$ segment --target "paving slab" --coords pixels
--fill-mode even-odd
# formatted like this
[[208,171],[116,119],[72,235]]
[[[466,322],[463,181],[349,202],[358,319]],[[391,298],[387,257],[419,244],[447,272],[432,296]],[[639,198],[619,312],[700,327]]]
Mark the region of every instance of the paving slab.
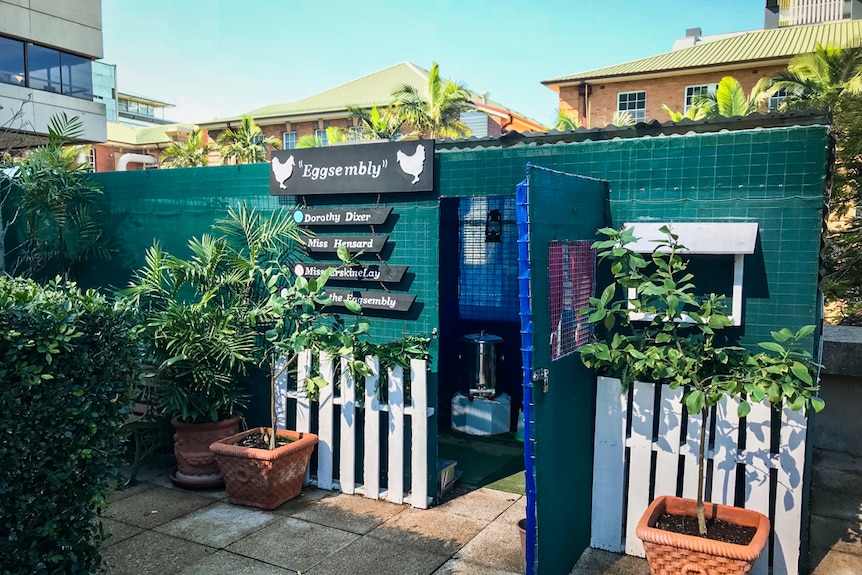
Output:
[[515,494],[484,488],[480,488],[443,503],[438,509],[451,513],[486,521],[493,521],[509,508],[514,502],[519,500],[522,496]]
[[394,545],[390,542],[372,537],[361,537],[340,552],[332,555],[318,564],[307,572],[303,571],[303,575],[430,575],[449,559],[448,555],[435,554],[415,547]]
[[102,549],[125,540],[142,532],[142,528],[106,518],[102,518],[98,520],[101,522],[103,531],[107,539],[101,543]]
[[400,545],[408,545],[424,549],[433,553],[451,555],[461,548],[487,526],[488,522],[450,513],[435,508],[428,510],[406,509],[367,534]]
[[520,536],[516,522],[495,522],[491,523],[457,553],[453,558],[498,569],[502,571],[519,572],[523,571],[523,560],[520,545]]
[[514,572],[502,571],[498,568],[493,568],[478,564],[473,563],[460,559],[453,559],[448,561],[436,571],[432,575],[521,575],[523,571]]
[[646,559],[589,548],[583,553],[570,575],[650,575],[649,565]]
[[333,492],[308,486],[305,486],[299,496],[286,502],[271,512],[280,515],[286,515],[291,516],[303,509],[313,502],[328,497],[336,496]]
[[358,495],[346,495],[341,494],[317,500],[292,514],[296,518],[340,529],[361,535],[366,534],[386,521],[405,510],[407,506],[394,504],[389,502],[369,499]]
[[184,491],[159,487],[155,487],[135,494],[108,505],[102,515],[107,518],[149,529],[168,522],[181,516],[214,503],[212,499]]
[[108,504],[130,497],[147,490],[154,488],[155,485],[148,483],[142,483],[140,482],[132,486],[126,487],[119,486],[113,489],[109,492],[106,498]]
[[228,546],[227,551],[303,573],[335,554],[341,553],[345,548],[358,539],[358,535],[330,527],[304,521],[290,517],[281,517],[264,528]]
[[223,551],[219,551],[179,571],[176,575],[295,575],[294,571],[282,568],[246,557]]
[[198,544],[151,531],[145,531],[109,547],[102,552],[103,562],[109,575],[163,575],[176,572],[189,565],[194,564],[217,550]]
[[850,522],[846,520],[812,514],[810,522],[810,546],[819,547],[841,552],[854,554],[862,556],[862,535],[858,522]]
[[156,531],[216,548],[223,548],[251,534],[277,519],[276,515],[256,509],[218,502],[211,505],[159,526],[154,529]]
[[843,552],[821,548],[812,548],[810,563],[812,570],[808,571],[811,575],[859,575],[862,571],[862,556],[855,554],[843,553]]

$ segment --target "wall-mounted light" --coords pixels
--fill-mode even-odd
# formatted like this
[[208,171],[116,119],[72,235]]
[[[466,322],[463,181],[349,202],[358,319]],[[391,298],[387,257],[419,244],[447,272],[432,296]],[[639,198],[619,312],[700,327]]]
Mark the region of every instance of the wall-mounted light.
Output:
[[501,242],[502,224],[502,213],[497,209],[493,209],[488,212],[485,227],[485,242]]

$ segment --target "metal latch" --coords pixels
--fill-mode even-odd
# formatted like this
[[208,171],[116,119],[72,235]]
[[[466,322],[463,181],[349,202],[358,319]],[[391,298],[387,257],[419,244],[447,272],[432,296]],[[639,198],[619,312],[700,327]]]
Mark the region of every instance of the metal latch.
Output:
[[546,368],[538,368],[533,370],[532,377],[532,382],[535,384],[542,383],[543,387],[543,393],[548,393],[549,377],[549,370]]

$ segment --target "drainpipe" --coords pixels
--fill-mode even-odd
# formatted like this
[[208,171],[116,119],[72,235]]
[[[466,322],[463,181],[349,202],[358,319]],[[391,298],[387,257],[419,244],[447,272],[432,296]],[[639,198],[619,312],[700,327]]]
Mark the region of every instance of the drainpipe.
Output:
[[126,153],[120,157],[117,166],[117,171],[127,171],[127,165],[130,163],[140,163],[146,165],[154,165],[158,163],[154,156],[145,154]]
[[579,86],[580,111],[581,118],[583,118],[588,129],[590,122],[587,114],[588,108],[588,98],[591,91],[590,86],[586,84],[586,80],[581,80]]

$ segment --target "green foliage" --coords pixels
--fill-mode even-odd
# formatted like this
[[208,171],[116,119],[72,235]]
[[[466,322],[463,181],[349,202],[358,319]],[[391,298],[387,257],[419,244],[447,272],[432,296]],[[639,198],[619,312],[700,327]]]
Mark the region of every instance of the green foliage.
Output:
[[363,108],[349,106],[348,110],[352,118],[359,119],[363,128],[363,132],[365,139],[377,140],[381,139],[394,141],[402,137],[406,137],[415,136],[415,134],[405,135],[401,135],[401,129],[405,121],[391,108],[385,108],[382,112],[376,106],[372,106],[370,111]]
[[238,164],[261,163],[266,161],[267,146],[277,149],[281,147],[281,143],[277,138],[266,137],[261,129],[250,116],[243,116],[240,125],[237,129],[227,128],[219,134],[216,141],[220,148],[220,152],[224,161],[234,161]]
[[54,268],[71,278],[74,266],[90,258],[106,259],[109,255],[102,219],[96,203],[101,193],[84,172],[90,165],[78,162],[78,149],[66,145],[80,135],[83,123],[76,117],[69,118],[64,114],[51,118],[48,144],[30,152],[19,164],[15,182],[23,190],[19,206],[23,213],[26,230],[26,237],[16,266],[30,276],[45,268]]
[[[792,409],[822,409],[824,403],[816,395],[819,388],[814,381],[814,366],[810,354],[799,349],[800,343],[810,338],[815,328],[807,326],[794,333],[786,328],[772,333],[773,341],[760,343],[764,352],[752,353],[738,346],[720,344],[717,336],[731,326],[723,296],[697,294],[693,275],[681,253],[685,249],[670,227],[659,228],[664,235],[648,259],[627,246],[636,241],[633,229],[615,230],[607,227],[598,231],[608,238],[593,243],[600,259],[608,263],[614,280],[598,297],[590,298],[590,307],[581,311],[589,323],[601,325],[607,330],[605,337],[581,348],[581,358],[584,364],[612,377],[620,377],[625,389],[635,380],[667,385],[672,389],[684,387],[683,401],[690,416],[700,415],[705,424],[709,409],[728,396],[740,399],[739,416],[744,418],[750,410],[748,400],[759,402],[765,399],[776,405],[786,404]],[[705,533],[703,506],[705,434],[706,425],[701,425],[698,508],[701,533]],[[627,294],[631,287],[636,295],[630,299]],[[632,313],[645,319],[633,320]]]
[[675,111],[663,103],[662,108],[665,112],[667,112],[672,122],[679,122],[685,119],[694,120],[692,121],[700,120],[706,117],[706,113],[703,107],[699,107],[694,105],[688,107],[688,108],[684,113]]
[[308,134],[301,137],[297,140],[296,148],[301,149],[325,147],[337,143],[345,142],[349,141],[347,133],[341,128],[334,126],[330,126],[325,129],[326,137],[326,141],[314,134]]
[[705,118],[746,116],[761,110],[770,97],[777,89],[769,78],[760,78],[747,97],[739,81],[735,77],[727,76],[720,80],[715,90],[704,96],[700,95],[694,98],[693,105]]
[[423,91],[406,84],[392,92],[392,104],[401,119],[420,132],[427,132],[431,138],[442,137],[460,138],[470,136],[470,130],[460,119],[461,113],[469,110],[470,93],[465,86],[440,77],[438,65],[435,61],[429,74],[427,85]]
[[209,162],[208,154],[216,148],[211,142],[203,143],[203,136],[199,127],[195,125],[184,142],[172,142],[161,154],[162,167],[167,168],[192,167],[198,167],[207,166]]
[[271,294],[280,287],[282,263],[295,256],[301,239],[297,225],[286,210],[280,210],[266,217],[256,209],[242,205],[229,211],[227,217],[216,222],[213,227],[221,236],[204,235],[189,241],[190,258],[182,259],[164,252],[157,242],[147,250],[144,267],[137,271],[122,295],[139,308],[141,316],[138,328],[150,362],[157,366],[162,385],[161,410],[167,415],[179,415],[186,422],[214,421],[231,415],[247,396],[240,383],[248,367],[263,361],[259,345],[264,331],[275,320]]
[[102,535],[96,518],[97,510],[104,505],[110,481],[116,478],[124,439],[120,426],[124,422],[132,378],[138,364],[137,347],[131,339],[128,313],[121,307],[115,307],[93,291],[83,292],[72,283],[63,283],[59,278],[42,287],[28,280],[0,277],[0,472],[0,565],[4,574],[95,573],[100,565],[99,545]]
[[613,116],[610,124],[619,127],[633,126],[637,123],[634,117],[629,111],[616,111]]
[[554,129],[560,131],[573,131],[584,127],[582,120],[573,110],[557,110],[557,118],[554,125]]

